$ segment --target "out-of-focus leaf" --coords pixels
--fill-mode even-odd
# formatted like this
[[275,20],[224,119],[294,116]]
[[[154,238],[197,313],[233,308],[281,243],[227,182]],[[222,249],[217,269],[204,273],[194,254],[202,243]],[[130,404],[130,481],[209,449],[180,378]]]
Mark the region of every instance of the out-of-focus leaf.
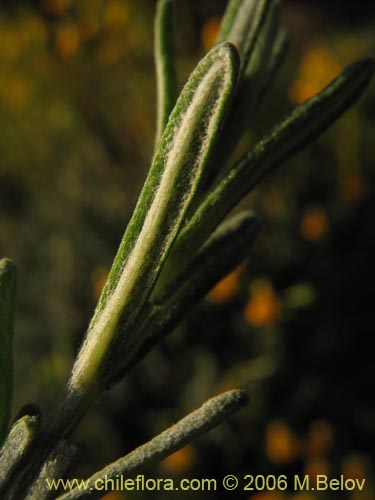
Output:
[[173,0],[159,0],[155,18],[155,32],[154,53],[156,70],[157,88],[157,124],[155,145],[157,145],[168,120],[170,114],[177,100],[177,82],[173,41],[173,25],[172,21],[173,13]]

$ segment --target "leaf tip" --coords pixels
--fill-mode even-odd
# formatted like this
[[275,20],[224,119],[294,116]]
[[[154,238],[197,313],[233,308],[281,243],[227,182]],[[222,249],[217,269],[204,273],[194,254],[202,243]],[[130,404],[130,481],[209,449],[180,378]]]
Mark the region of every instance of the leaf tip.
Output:
[[210,50],[216,51],[218,56],[222,58],[232,69],[233,73],[237,74],[239,70],[240,64],[240,56],[238,51],[235,45],[228,41],[224,41]]
[[0,276],[3,276],[11,279],[15,279],[17,270],[15,264],[11,259],[7,258],[4,258],[0,259]]

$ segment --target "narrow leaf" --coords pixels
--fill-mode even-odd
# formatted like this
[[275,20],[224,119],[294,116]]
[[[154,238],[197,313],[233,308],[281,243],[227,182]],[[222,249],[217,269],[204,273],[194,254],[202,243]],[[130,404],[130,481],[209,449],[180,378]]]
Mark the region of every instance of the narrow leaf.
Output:
[[15,475],[15,471],[19,468],[21,462],[34,442],[40,428],[41,422],[41,417],[40,413],[30,415],[24,415],[14,423],[4,444],[0,451],[0,497],[2,488],[13,475]]
[[272,84],[274,80],[284,58],[287,50],[288,42],[288,38],[286,33],[284,29],[279,29],[273,44],[272,51],[268,62],[266,74],[263,80],[262,86],[259,97],[259,102],[262,101],[269,88]]
[[137,337],[137,342],[129,351],[123,362],[123,369],[110,381],[110,385],[121,379],[127,372],[150,352],[165,336],[169,334],[199,301],[225,276],[234,269],[248,256],[251,246],[258,234],[260,226],[258,218],[251,212],[246,211],[235,215],[221,224],[185,269],[174,279],[172,283],[155,295],[153,308],[141,327]]
[[[256,37],[246,65],[243,70],[242,78],[239,84],[231,111],[226,122],[223,134],[226,140],[220,142],[212,166],[216,173],[220,172],[220,168],[229,157],[237,145],[243,134],[248,128],[258,108],[260,97],[266,81],[274,42],[276,37],[279,11],[279,2],[273,1],[267,7],[265,15],[263,9],[261,18],[262,22],[261,29],[256,32]],[[215,179],[214,174],[211,179]]]
[[[82,348],[74,367],[70,384],[72,392],[82,393],[87,385],[96,384],[99,368],[104,382],[116,356],[121,351],[134,324],[153,287],[171,247],[180,229],[190,203],[196,191],[203,172],[210,157],[236,83],[238,68],[237,52],[233,46],[225,43],[212,49],[198,65],[183,90],[172,113],[155,155],[151,169],[130,222],[125,233]],[[120,344],[113,348],[114,343],[122,334]]]
[[14,307],[16,284],[16,269],[12,261],[8,259],[1,259],[0,262],[0,447],[4,439],[8,429],[11,408],[12,396],[12,349],[14,325]]
[[324,90],[296,108],[275,127],[272,132],[241,158],[208,196],[182,231],[174,248],[173,261],[178,262],[201,245],[212,231],[225,216],[240,200],[244,196],[270,172],[311,142],[331,125],[357,100],[371,80],[374,70],[374,59],[368,58],[358,61],[351,65],[329,85]]
[[241,65],[244,71],[247,66],[251,54],[256,42],[258,36],[264,24],[268,12],[273,0],[233,0],[229,3],[224,15],[220,30],[217,39],[217,44],[226,41],[233,43],[236,47],[240,55]]
[[173,14],[173,0],[159,0],[156,11],[154,33],[154,51],[157,85],[157,120],[156,139],[155,144],[157,145],[168,120],[170,114],[177,100],[177,82],[173,38],[173,24],[172,20]]
[[210,399],[199,408],[148,442],[111,464],[96,473],[88,479],[87,486],[84,490],[77,488],[60,496],[57,500],[80,500],[88,498],[93,499],[103,496],[103,490],[97,491],[103,485],[105,480],[117,478],[122,475],[133,476],[143,471],[167,457],[201,435],[206,433],[231,415],[247,405],[248,399],[245,393],[240,390],[232,390]]
[[38,477],[29,489],[25,500],[51,500],[56,498],[56,491],[52,488],[48,488],[48,481],[64,479],[73,473],[81,460],[84,453],[84,447],[81,445],[71,441],[63,440],[57,446],[43,466]]

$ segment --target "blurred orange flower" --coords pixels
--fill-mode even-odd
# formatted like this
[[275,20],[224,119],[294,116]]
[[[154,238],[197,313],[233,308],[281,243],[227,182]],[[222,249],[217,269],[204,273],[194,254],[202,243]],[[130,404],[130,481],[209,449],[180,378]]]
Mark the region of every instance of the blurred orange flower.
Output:
[[276,420],[269,423],[266,429],[266,454],[270,461],[278,465],[279,465],[291,462],[299,456],[301,451],[301,445],[300,441],[285,423],[281,421]]
[[169,456],[161,462],[162,467],[169,472],[176,474],[180,474],[184,473],[190,469],[195,459],[195,451],[191,445],[186,445],[186,446],[177,451]]
[[308,455],[313,456],[321,456],[328,452],[332,445],[333,437],[333,431],[332,427],[330,423],[324,420],[318,420],[311,423],[310,428],[307,435],[306,442],[306,451]]
[[296,79],[289,87],[289,99],[295,104],[299,104],[319,92],[335,78],[342,71],[345,66],[361,56],[366,50],[361,39],[352,36],[341,39],[337,45],[333,44],[331,40],[325,39],[320,39],[305,50],[301,58]]
[[366,458],[362,455],[358,454],[353,454],[345,457],[342,467],[342,473],[345,478],[357,479],[361,480],[366,477],[367,462]]
[[80,44],[80,34],[78,26],[74,23],[68,22],[61,25],[56,32],[54,44],[56,54],[62,59],[65,60],[72,58],[77,52],[79,48]]
[[354,173],[351,175],[346,176],[339,179],[339,184],[338,188],[341,198],[345,201],[353,201],[361,199],[365,195],[366,191],[366,185],[365,181],[361,175]]
[[9,75],[5,81],[0,81],[0,95],[2,103],[9,111],[14,112],[18,112],[23,111],[29,101],[32,94],[32,87],[30,83],[26,78],[21,75]]
[[306,50],[302,57],[299,68],[297,78],[289,87],[289,97],[292,102],[296,104],[300,104],[320,91],[336,77],[342,70],[344,65],[340,58],[323,43],[320,42]]
[[233,299],[238,293],[240,288],[239,280],[241,272],[241,266],[225,277],[207,294],[206,298],[210,303],[215,304],[219,304],[226,303]]
[[305,207],[302,217],[300,225],[300,230],[301,234],[306,240],[313,241],[317,241],[321,239],[325,236],[328,231],[329,225],[328,219],[325,211],[322,206],[316,205],[309,205]]
[[125,500],[126,497],[125,496],[123,493],[114,491],[109,493],[100,499],[101,500]]
[[214,44],[218,34],[220,28],[221,18],[219,17],[213,17],[206,22],[203,26],[201,33],[201,39],[203,48],[207,51],[212,48]]
[[123,1],[115,0],[108,3],[105,9],[104,14],[104,23],[107,28],[111,31],[117,32],[122,30],[125,26],[128,20],[129,14],[127,6],[125,5]]
[[271,284],[268,280],[262,278],[253,281],[250,288],[250,298],[245,308],[244,313],[245,318],[252,326],[259,327],[266,326],[275,323],[280,316],[281,310],[281,304]]
[[328,461],[322,458],[313,458],[307,460],[304,467],[304,474],[309,476],[310,483],[312,487],[316,487],[316,479],[318,475],[323,475],[330,476],[330,465]]

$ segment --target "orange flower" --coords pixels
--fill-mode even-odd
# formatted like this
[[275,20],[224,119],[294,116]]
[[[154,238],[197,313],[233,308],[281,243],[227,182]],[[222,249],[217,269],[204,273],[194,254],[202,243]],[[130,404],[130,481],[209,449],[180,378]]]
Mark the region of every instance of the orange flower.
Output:
[[218,34],[220,28],[221,20],[219,17],[213,17],[206,22],[202,28],[201,37],[202,44],[205,50],[207,51],[212,48],[214,44]]
[[100,499],[101,500],[125,500],[125,497],[123,493],[114,491],[109,493]]
[[104,12],[104,23],[107,28],[111,31],[116,32],[121,31],[125,26],[127,22],[129,14],[127,8],[124,4],[123,0],[115,0],[108,3]]
[[241,271],[241,266],[234,271],[229,274],[224,278],[207,294],[206,298],[210,303],[215,304],[219,304],[226,303],[233,299],[238,292],[240,287],[239,280],[240,275]]
[[294,104],[299,104],[319,92],[337,76],[342,70],[344,65],[342,60],[336,55],[334,51],[330,51],[324,44],[320,42],[309,48],[303,55],[301,60],[297,77],[295,81],[289,86],[289,98]]
[[266,326],[275,323],[280,316],[281,308],[280,302],[272,287],[271,283],[265,279],[256,279],[251,286],[251,294],[250,299],[247,304],[244,313],[246,319],[252,326],[259,327]]
[[365,180],[359,174],[353,174],[339,179],[339,192],[342,199],[346,201],[354,201],[362,198],[366,192],[366,187]]
[[1,89],[3,94],[2,99],[5,105],[10,111],[15,112],[19,112],[24,110],[27,105],[32,94],[32,88],[29,81],[21,75],[16,75],[12,76],[9,76],[5,86]]
[[321,206],[317,205],[310,205],[305,208],[302,217],[300,227],[300,231],[302,235],[306,240],[313,241],[317,241],[321,239],[325,236],[328,231],[329,224],[327,216],[325,210]]
[[80,33],[77,25],[73,23],[63,23],[58,29],[55,38],[54,44],[56,53],[61,59],[66,60],[72,58],[77,52],[79,48],[80,44]]
[[363,456],[358,454],[354,454],[348,456],[344,458],[342,469],[342,473],[345,478],[357,479],[361,480],[366,477],[366,468],[367,470],[366,458]]
[[174,474],[180,474],[184,473],[190,469],[195,459],[195,451],[191,445],[187,445],[166,458],[161,463],[164,469]]
[[300,454],[301,448],[301,444],[298,438],[296,437],[285,423],[281,421],[271,421],[268,425],[266,431],[266,454],[270,461],[278,465],[289,463],[296,459]]
[[311,423],[309,431],[307,435],[306,448],[307,454],[313,456],[319,456],[323,455],[328,452],[331,447],[333,438],[333,431],[330,423],[324,420],[318,420]]
[[304,474],[308,476],[310,480],[311,486],[316,487],[316,479],[318,475],[324,475],[329,476],[330,472],[330,465],[328,461],[324,459],[320,458],[314,458],[308,460],[305,465],[304,470]]

